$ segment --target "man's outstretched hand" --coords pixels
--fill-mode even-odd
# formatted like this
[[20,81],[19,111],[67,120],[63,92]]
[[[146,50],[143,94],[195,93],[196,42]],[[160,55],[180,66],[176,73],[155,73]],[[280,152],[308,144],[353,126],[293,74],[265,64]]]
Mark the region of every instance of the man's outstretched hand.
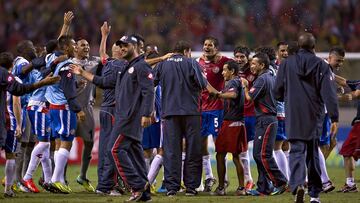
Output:
[[70,67],[71,72],[75,74],[76,75],[81,75],[83,71],[82,67],[79,65],[75,64],[71,64],[69,65]]

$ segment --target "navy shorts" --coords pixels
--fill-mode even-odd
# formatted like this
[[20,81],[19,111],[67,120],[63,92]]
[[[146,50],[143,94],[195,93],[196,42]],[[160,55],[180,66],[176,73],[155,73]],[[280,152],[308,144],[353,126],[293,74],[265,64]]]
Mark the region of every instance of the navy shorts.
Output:
[[326,114],[324,119],[323,126],[322,134],[320,138],[319,146],[330,145],[330,138],[331,140],[330,133],[331,121],[328,115],[329,114]]
[[6,141],[4,149],[6,153],[15,153],[17,146],[17,140],[15,136],[15,131],[8,130],[7,133]]
[[254,140],[255,134],[256,117],[254,116],[246,116],[245,118],[244,116],[245,125],[247,136],[247,142],[251,142],[250,141]]
[[221,125],[223,121],[223,110],[214,110],[212,111],[206,111],[202,112],[201,121],[201,135],[204,137],[211,135],[216,138],[218,134],[221,127]]
[[285,128],[285,120],[281,119],[278,119],[278,125],[276,137],[276,141],[282,141],[287,140],[287,138]]
[[157,148],[161,147],[161,129],[160,122],[156,122],[148,127],[144,128],[143,135],[142,145],[144,150],[149,149]]

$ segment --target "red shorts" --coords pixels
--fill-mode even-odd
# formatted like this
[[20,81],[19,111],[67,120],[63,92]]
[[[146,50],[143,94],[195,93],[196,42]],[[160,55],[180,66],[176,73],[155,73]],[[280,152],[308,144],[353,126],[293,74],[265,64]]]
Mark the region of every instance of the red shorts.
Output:
[[216,140],[215,147],[216,152],[221,153],[228,153],[239,154],[246,151],[248,147],[247,142],[246,129],[244,123],[239,121],[232,121],[224,120],[218,136]]
[[359,158],[359,153],[358,153],[360,146],[360,122],[356,122],[353,126],[346,140],[343,144],[341,149],[339,153],[345,157],[349,157],[353,156],[356,160]]

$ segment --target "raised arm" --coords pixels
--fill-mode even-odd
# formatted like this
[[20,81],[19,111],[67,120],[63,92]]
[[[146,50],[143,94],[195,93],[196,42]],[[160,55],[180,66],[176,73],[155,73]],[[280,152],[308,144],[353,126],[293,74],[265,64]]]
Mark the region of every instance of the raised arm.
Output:
[[103,61],[109,57],[106,53],[106,45],[107,39],[111,29],[111,26],[108,26],[107,22],[105,21],[101,27],[101,36],[102,36],[99,49],[99,54],[101,61]]
[[61,36],[66,35],[67,35],[69,31],[70,25],[74,17],[74,15],[72,11],[69,11],[64,14],[64,21],[59,37],[58,35],[58,40]]
[[160,57],[149,59],[145,59],[146,63],[147,63],[151,66],[152,66],[171,57],[171,55],[172,57],[174,53],[167,53],[167,54]]

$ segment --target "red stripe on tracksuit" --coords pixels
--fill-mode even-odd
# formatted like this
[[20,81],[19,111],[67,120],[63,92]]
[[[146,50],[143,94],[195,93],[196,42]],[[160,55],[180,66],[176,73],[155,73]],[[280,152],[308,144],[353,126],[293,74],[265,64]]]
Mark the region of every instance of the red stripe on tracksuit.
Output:
[[120,163],[120,161],[118,157],[118,151],[120,143],[124,140],[125,137],[124,136],[120,134],[116,140],[111,150],[111,151],[115,164],[117,170],[125,184],[128,185],[127,180],[122,167]]
[[263,140],[262,146],[261,149],[261,161],[265,169],[269,176],[269,177],[276,187],[278,185],[276,180],[270,169],[268,162],[266,158],[266,145],[267,145],[270,133],[270,130],[273,124],[272,122],[267,128],[264,135]]

